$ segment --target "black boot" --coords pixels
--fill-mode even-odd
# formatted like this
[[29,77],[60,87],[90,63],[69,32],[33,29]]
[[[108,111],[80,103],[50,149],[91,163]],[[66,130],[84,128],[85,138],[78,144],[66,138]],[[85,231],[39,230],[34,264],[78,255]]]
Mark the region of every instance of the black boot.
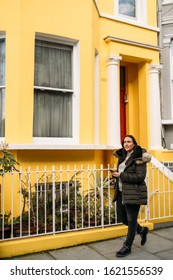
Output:
[[125,243],[123,246],[116,254],[117,257],[124,257],[130,254],[131,252],[131,247],[126,245]]
[[148,227],[143,227],[141,233],[140,232],[141,240],[141,244],[142,246],[146,243],[147,239],[147,235],[149,230]]

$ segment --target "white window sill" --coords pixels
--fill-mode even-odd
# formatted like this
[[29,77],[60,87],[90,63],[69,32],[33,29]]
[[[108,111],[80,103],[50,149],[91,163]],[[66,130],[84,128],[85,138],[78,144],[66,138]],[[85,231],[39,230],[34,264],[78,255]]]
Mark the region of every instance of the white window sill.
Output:
[[63,145],[51,144],[53,145],[47,144],[9,144],[9,149],[12,150],[112,150],[120,148],[118,147],[106,145],[97,145],[91,144],[73,145]]
[[101,17],[117,21],[124,23],[125,23],[136,26],[147,29],[154,31],[160,32],[159,31],[161,30],[158,27],[150,26],[144,23],[137,21],[138,20],[126,19],[125,17],[119,16],[113,16],[103,13],[101,13]]
[[162,6],[170,4],[173,4],[172,0],[166,0],[168,1],[164,1],[162,4]]
[[173,125],[173,120],[162,120],[162,124],[165,125]]

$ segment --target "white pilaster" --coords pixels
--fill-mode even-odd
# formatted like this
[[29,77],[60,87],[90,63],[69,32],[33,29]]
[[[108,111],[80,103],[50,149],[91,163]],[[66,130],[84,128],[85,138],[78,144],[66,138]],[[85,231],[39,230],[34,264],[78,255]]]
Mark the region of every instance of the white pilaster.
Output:
[[121,146],[120,135],[120,96],[119,75],[119,62],[122,58],[123,57],[110,55],[108,59],[108,142],[107,144],[118,148]]
[[159,79],[159,75],[160,69],[163,67],[160,65],[150,65],[149,68],[150,88],[150,149],[153,150],[158,150],[162,149],[161,138],[161,119],[160,100],[160,94]]

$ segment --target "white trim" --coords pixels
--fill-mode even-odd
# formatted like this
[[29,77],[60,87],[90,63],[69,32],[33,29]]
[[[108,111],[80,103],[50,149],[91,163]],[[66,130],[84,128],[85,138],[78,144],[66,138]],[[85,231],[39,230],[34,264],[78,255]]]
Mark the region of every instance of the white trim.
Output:
[[143,24],[147,25],[147,1],[145,0],[138,0],[137,3],[137,20],[139,23],[140,21],[142,25]]
[[162,5],[165,6],[163,5],[173,4],[173,0],[163,0]]
[[60,91],[65,93],[66,92],[72,92],[73,94],[74,90],[73,89],[69,90],[71,89],[56,88],[46,87],[34,86],[34,89],[39,89],[44,91],[45,90],[56,91]]
[[86,144],[78,145],[60,145],[52,144],[54,145],[44,144],[40,145],[34,144],[9,144],[9,148],[7,149],[14,150],[110,150],[114,151],[114,150],[119,148],[119,146],[103,145]]
[[6,143],[5,138],[6,137],[0,137],[0,143]]
[[152,156],[151,160],[151,164],[155,167],[159,169],[161,173],[162,172],[167,178],[173,182],[173,173],[165,166],[159,161],[154,157]]
[[42,40],[46,41],[51,42],[59,43],[73,46],[78,43],[78,40],[66,37],[60,36],[57,35],[44,33],[36,32],[35,39],[38,40]]
[[4,31],[0,31],[0,39],[6,39],[6,33]]
[[166,47],[170,47],[171,38],[167,37],[168,38],[163,38],[163,46]]
[[118,21],[123,23],[127,23],[127,24],[136,26],[146,29],[153,31],[159,32],[160,30],[160,28],[147,25],[148,24],[144,24],[137,22],[137,21],[124,18],[122,20],[122,17],[114,16],[104,13],[101,13],[100,16],[104,18],[113,20]]
[[171,34],[165,34],[164,37],[167,38],[171,38],[169,39],[173,38],[173,33],[169,33]]
[[33,140],[33,144],[36,145],[61,145],[65,144],[63,145],[67,145],[78,144],[75,141],[75,139],[71,137],[65,138],[48,137],[33,137],[32,140]]
[[[156,65],[152,64],[154,65],[149,65],[149,82],[150,108],[150,149],[153,150],[159,150],[163,149],[162,145],[161,144],[161,121],[160,102],[160,94],[159,79],[159,75],[160,69],[163,67],[160,65]],[[153,103],[154,105],[154,110],[153,107]]]
[[[73,48],[73,72],[72,70],[73,76],[73,86],[74,90],[73,99],[73,124],[72,122],[73,127],[74,143],[79,144],[80,123],[80,45],[78,41]],[[74,76],[75,73],[75,78]]]
[[168,17],[163,17],[162,20],[162,25],[172,24],[173,22],[173,16],[166,16]]
[[173,125],[173,120],[162,120],[162,124],[165,125]]
[[107,42],[112,41],[119,42],[125,44],[136,46],[143,47],[141,48],[146,48],[156,50],[161,50],[161,48],[157,46],[146,44],[135,41],[129,40],[124,39],[109,35],[103,39]]
[[119,63],[122,58],[121,56],[111,55],[108,58],[108,64],[107,62],[108,68],[108,112],[107,129],[108,139],[107,141],[108,145],[115,145],[120,148],[121,147],[120,132],[120,101],[119,94],[120,90],[119,79]]

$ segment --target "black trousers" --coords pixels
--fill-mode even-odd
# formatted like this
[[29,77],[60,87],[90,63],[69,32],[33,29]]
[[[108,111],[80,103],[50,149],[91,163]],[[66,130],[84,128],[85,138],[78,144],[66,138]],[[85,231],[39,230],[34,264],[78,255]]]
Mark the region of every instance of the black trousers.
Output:
[[139,235],[141,233],[142,227],[138,224],[137,220],[140,208],[140,205],[132,204],[122,204],[122,194],[123,193],[119,192],[117,198],[117,222],[120,223],[120,222],[128,226],[128,230],[127,234],[126,241],[125,240],[126,245],[131,247],[133,243],[135,237],[136,231]]

